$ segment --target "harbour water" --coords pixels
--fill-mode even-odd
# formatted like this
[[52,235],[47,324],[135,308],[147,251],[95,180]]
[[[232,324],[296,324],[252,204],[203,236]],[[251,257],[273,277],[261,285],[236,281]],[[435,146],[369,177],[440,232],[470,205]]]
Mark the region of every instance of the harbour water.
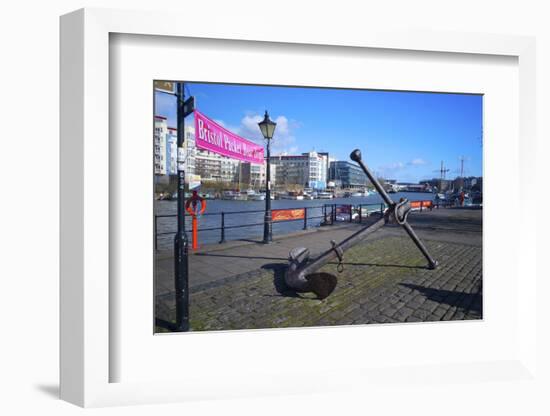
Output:
[[[207,200],[206,213],[199,218],[199,244],[210,244],[220,242],[221,229],[213,229],[221,227],[221,213],[225,212],[225,241],[244,239],[259,239],[263,234],[263,226],[265,201]],[[323,205],[370,205],[368,210],[378,210],[382,201],[378,193],[364,197],[358,197],[306,200],[271,200],[272,209],[286,209],[307,207],[308,227],[318,227],[322,219]],[[172,249],[174,234],[177,227],[175,214],[177,213],[177,201],[155,201],[155,211],[157,216],[168,215],[173,216],[157,218],[157,248],[161,250]],[[301,230],[304,224],[303,219],[298,221],[273,223],[273,235],[275,236]],[[393,200],[398,201],[402,196],[412,201],[433,200],[434,195],[429,193],[399,192],[389,195]],[[191,217],[186,214],[186,228],[190,237],[191,227]],[[256,224],[245,227],[239,227],[246,224]]]

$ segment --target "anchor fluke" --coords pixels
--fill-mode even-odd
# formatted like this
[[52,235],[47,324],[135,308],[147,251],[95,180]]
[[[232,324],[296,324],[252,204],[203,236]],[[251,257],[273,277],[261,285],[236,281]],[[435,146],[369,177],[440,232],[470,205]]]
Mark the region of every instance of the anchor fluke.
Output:
[[306,277],[310,285],[310,291],[316,294],[319,299],[324,299],[330,295],[334,290],[337,284],[337,277],[333,274],[322,272],[308,274]]
[[289,266],[285,274],[285,283],[290,287],[299,292],[312,292],[316,294],[319,299],[323,299],[329,296],[335,288],[337,283],[337,277],[331,274],[322,272],[306,274],[305,270],[308,265],[310,258],[310,253],[308,249],[303,247],[299,247],[291,250],[289,254]]

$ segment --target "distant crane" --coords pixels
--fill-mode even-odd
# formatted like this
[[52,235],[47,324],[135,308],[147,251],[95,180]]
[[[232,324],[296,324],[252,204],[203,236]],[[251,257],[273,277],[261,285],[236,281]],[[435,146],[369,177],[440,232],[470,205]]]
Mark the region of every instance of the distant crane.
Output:
[[446,173],[450,171],[450,169],[446,168],[443,161],[441,161],[440,176],[440,186],[439,191],[441,192],[443,188],[443,183],[445,179]]
[[464,162],[466,158],[463,156],[461,156],[459,160],[460,160],[461,164],[460,173],[460,178],[463,178],[464,176]]
[[460,172],[459,180],[458,184],[460,189],[463,189],[465,185],[465,174],[466,176],[465,163],[466,161],[470,160],[469,157],[464,156],[460,156],[459,158],[460,162],[460,168],[459,172]]

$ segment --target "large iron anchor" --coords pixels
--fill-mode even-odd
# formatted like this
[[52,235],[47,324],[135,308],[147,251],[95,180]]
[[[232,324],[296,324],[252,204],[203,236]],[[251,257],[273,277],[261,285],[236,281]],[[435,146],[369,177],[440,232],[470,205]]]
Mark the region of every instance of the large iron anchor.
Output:
[[320,273],[316,271],[332,260],[338,258],[338,272],[343,271],[343,257],[346,250],[354,246],[375,232],[389,222],[395,222],[402,226],[427,260],[429,269],[435,269],[438,264],[431,256],[408,222],[407,217],[411,210],[411,204],[406,198],[398,202],[393,201],[376,178],[372,174],[362,160],[360,150],[356,149],[350,154],[350,158],[359,164],[362,169],[388,207],[381,218],[374,223],[362,228],[339,243],[331,240],[331,248],[314,259],[310,261],[310,253],[307,248],[301,247],[292,249],[289,254],[289,265],[285,275],[285,282],[291,288],[300,292],[314,292],[321,300],[330,295],[336,286],[337,281],[336,276],[329,273]]

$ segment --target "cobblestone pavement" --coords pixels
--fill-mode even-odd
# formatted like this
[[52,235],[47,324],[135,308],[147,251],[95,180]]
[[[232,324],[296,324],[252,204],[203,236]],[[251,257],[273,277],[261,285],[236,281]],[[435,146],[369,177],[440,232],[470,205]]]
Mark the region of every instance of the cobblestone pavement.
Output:
[[[328,248],[330,238],[340,241],[359,229],[360,225],[344,223],[333,226],[314,228],[293,234],[281,236],[274,236],[273,242],[267,246],[261,243],[248,240],[237,240],[222,244],[215,244],[199,248],[199,252],[191,252],[189,257],[190,261],[190,272],[189,285],[191,289],[206,286],[216,281],[222,280],[228,277],[259,269],[266,263],[273,262],[286,262],[289,251],[297,245],[304,245],[310,248],[312,253],[322,252]],[[174,282],[174,260],[172,251],[157,252],[156,261],[156,293],[160,295],[173,292]]]
[[[217,281],[190,291],[190,321],[192,330],[215,330],[296,327],[333,325],[478,319],[482,319],[482,276],[481,211],[466,214],[459,211],[447,214],[446,229],[437,228],[439,214],[434,214],[435,221],[425,224],[425,231],[421,236],[432,256],[441,263],[437,270],[427,270],[425,260],[404,231],[386,226],[378,238],[364,242],[345,253],[345,272],[337,274],[335,263],[326,265],[322,270],[337,275],[338,283],[334,292],[326,299],[318,301],[312,293],[299,294],[288,289],[284,283],[285,262],[266,260],[261,268]],[[173,294],[167,293],[157,297],[157,317],[169,321],[174,319]]]

